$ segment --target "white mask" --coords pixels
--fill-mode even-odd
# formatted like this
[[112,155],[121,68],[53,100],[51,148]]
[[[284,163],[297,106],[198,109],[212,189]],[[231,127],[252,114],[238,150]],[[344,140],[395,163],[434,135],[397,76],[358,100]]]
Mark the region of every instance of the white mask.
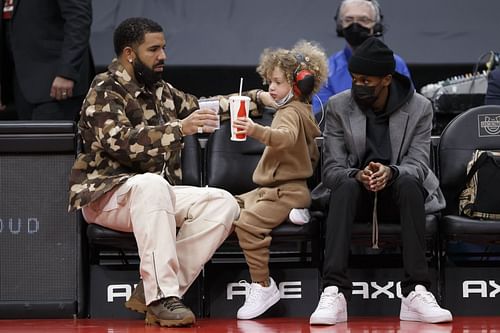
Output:
[[293,91],[293,89],[291,89],[287,95],[281,99],[277,101],[276,100],[276,104],[280,107],[284,105],[289,101],[290,101],[293,96],[294,96]]

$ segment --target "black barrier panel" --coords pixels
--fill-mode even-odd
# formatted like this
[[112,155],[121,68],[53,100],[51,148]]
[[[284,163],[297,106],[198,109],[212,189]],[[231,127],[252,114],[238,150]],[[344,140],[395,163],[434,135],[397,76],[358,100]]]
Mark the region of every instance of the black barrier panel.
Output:
[[[307,317],[313,312],[319,299],[319,271],[315,268],[286,268],[271,268],[271,275],[275,281],[280,292],[281,300],[260,317]],[[245,295],[248,290],[240,281],[244,280],[250,281],[248,270],[246,265],[234,264],[212,264],[206,266],[205,285],[205,295],[207,298],[205,315],[214,318],[222,317],[231,318],[236,318],[237,311],[243,304],[245,299]]]
[[[402,295],[401,292],[400,281],[404,274],[402,268],[371,268],[365,269],[358,268],[349,270],[350,275],[353,282],[353,290],[351,298],[348,302],[348,316],[399,316]],[[438,300],[439,298],[437,291],[438,284],[437,277],[438,277],[437,270],[433,268],[429,268],[430,277],[432,282],[431,291]]]
[[0,153],[64,153],[75,154],[76,138],[76,126],[73,122],[65,121],[0,121]]
[[[90,303],[89,310],[90,318],[119,318],[144,319],[144,315],[129,310],[124,307],[124,303],[130,296],[135,286],[139,281],[139,265],[90,265]],[[202,285],[200,276],[193,284],[183,298],[183,302],[190,307],[194,314],[198,317],[202,316],[202,296],[201,289]]]
[[[445,272],[444,305],[456,316],[498,316],[500,313],[500,267],[446,267]],[[481,263],[486,266],[489,263]],[[498,265],[498,263],[493,263],[493,265]]]
[[[69,318],[82,315],[83,303],[83,277],[81,255],[81,232],[76,213],[68,213],[68,176],[74,160],[75,148],[75,131],[74,124],[70,122],[60,123],[58,127],[48,123],[44,134],[44,123],[25,124],[18,122],[11,126],[7,123],[0,123],[0,314],[0,318]],[[25,140],[36,142],[30,146]]]
[[106,266],[90,265],[90,283],[89,312],[90,318],[119,318],[144,319],[144,315],[129,310],[124,307],[124,302],[128,299],[139,280],[138,265],[128,265]]

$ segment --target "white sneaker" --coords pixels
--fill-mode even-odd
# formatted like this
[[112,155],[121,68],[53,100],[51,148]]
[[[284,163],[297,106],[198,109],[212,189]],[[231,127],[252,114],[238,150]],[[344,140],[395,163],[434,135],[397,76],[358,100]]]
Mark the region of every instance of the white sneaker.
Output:
[[338,287],[334,286],[330,286],[325,288],[321,295],[318,305],[316,309],[313,313],[310,318],[310,324],[313,325],[334,325],[334,324],[347,321],[347,307],[345,298],[343,293],[339,293]]
[[293,223],[298,225],[302,225],[307,223],[309,222],[311,217],[310,216],[309,210],[306,208],[301,209],[297,208],[292,208],[289,214],[289,220]]
[[244,305],[238,310],[237,315],[237,319],[252,319],[257,317],[261,315],[273,305],[277,303],[280,299],[279,291],[274,280],[270,277],[270,284],[268,287],[264,287],[257,283],[253,283],[249,284],[247,282],[243,282],[250,288],[249,292],[246,297]]
[[402,300],[400,314],[400,320],[425,322],[426,323],[431,323],[452,322],[452,315],[450,311],[442,308],[438,305],[433,294],[427,290],[423,285],[416,285],[415,290],[410,293],[407,297],[403,297]]

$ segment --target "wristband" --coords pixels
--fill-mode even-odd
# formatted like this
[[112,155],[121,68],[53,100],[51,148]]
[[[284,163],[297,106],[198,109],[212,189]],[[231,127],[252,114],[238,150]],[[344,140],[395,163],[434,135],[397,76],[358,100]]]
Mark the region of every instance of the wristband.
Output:
[[256,101],[258,104],[261,103],[260,96],[260,94],[264,91],[260,89],[256,92]]

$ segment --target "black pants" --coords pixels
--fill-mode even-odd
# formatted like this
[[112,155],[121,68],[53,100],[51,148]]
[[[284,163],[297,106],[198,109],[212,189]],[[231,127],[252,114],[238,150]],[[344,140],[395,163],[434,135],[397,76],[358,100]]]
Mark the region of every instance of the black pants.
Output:
[[[14,99],[18,120],[64,120],[77,121],[83,102],[84,96],[75,96],[62,101],[55,100],[34,104],[27,101],[19,85],[16,77],[14,77]],[[50,91],[46,93],[49,95]]]
[[[378,193],[378,223],[399,221],[401,225],[402,253],[405,276],[401,284],[402,292],[405,297],[413,290],[416,284],[420,284],[429,289],[430,281],[427,263],[425,256],[425,215],[424,206],[425,190],[413,176],[401,176],[389,186]],[[371,221],[372,217],[374,198],[374,193],[365,189],[362,184],[352,178],[345,178],[331,193],[326,229],[325,257],[323,272],[323,287],[336,286],[349,299],[352,289],[352,283],[348,276],[347,270],[351,242],[352,224],[356,221]]]

